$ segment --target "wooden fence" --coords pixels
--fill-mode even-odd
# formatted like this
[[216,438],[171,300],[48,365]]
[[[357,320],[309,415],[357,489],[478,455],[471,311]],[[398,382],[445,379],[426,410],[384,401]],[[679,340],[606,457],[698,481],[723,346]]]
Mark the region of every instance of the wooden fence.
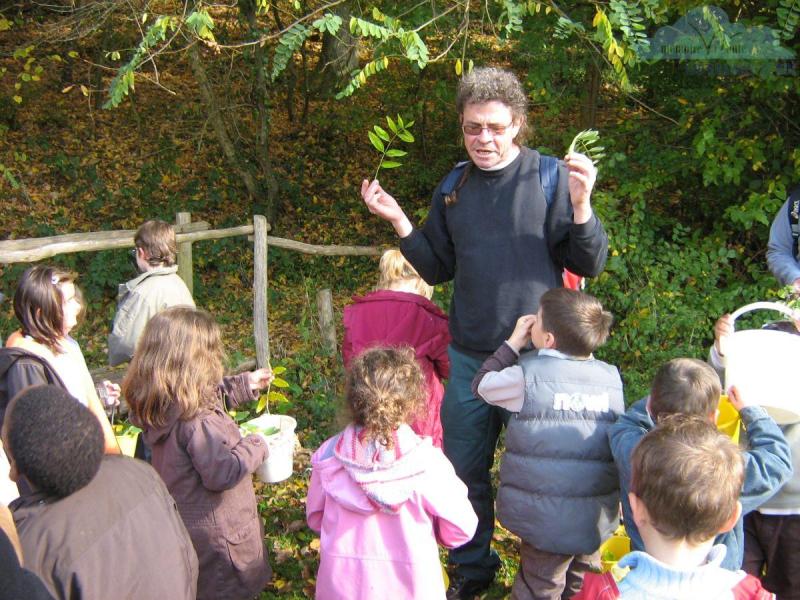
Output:
[[[268,235],[270,227],[264,216],[255,215],[252,224],[212,230],[207,222],[192,222],[190,212],[177,213],[175,226],[178,245],[178,273],[192,292],[193,284],[192,244],[196,242],[246,235],[254,242],[254,294],[253,327],[256,352],[256,364],[260,367],[268,364],[270,356],[268,322],[268,247],[272,246],[312,255],[335,256],[375,256],[381,254],[381,249],[375,247],[336,245],[315,245]],[[135,229],[67,234],[49,237],[0,241],[0,264],[22,263],[39,261],[61,254],[130,248],[134,247]],[[324,321],[330,321],[328,306],[319,310],[326,313]],[[330,331],[323,331],[323,337],[329,345]],[[329,293],[320,296],[331,298]]]

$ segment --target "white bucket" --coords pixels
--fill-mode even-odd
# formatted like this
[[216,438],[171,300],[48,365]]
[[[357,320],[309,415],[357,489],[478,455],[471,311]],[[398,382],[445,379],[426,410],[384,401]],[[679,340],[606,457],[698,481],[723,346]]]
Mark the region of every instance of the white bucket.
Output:
[[[735,385],[746,399],[763,407],[778,424],[787,424],[800,421],[800,387],[796,371],[800,353],[800,335],[774,330],[743,330],[734,332],[726,342],[723,350],[727,359],[725,378],[726,388]],[[733,321],[743,313],[758,309],[776,310],[794,318],[794,313],[783,304],[759,302],[741,308],[732,314]]]
[[266,414],[247,422],[249,427],[266,431],[277,428],[279,431],[270,435],[262,434],[269,451],[268,458],[256,469],[256,475],[263,481],[269,483],[275,483],[285,480],[293,474],[293,458],[295,443],[295,436],[296,420],[290,416],[271,414]]

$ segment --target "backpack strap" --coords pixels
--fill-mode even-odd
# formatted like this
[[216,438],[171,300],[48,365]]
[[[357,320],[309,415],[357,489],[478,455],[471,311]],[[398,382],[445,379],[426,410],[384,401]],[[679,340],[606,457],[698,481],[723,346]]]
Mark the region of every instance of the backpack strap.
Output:
[[540,155],[539,172],[540,180],[548,209],[554,201],[559,179],[558,162],[558,158],[548,155]]
[[790,194],[787,207],[788,211],[788,216],[792,237],[792,256],[796,261],[798,258],[798,241],[800,238],[800,187],[793,190]]
[[454,167],[443,180],[440,190],[441,195],[445,197],[449,196],[454,190],[465,168],[469,163],[471,161],[463,161],[458,163]]

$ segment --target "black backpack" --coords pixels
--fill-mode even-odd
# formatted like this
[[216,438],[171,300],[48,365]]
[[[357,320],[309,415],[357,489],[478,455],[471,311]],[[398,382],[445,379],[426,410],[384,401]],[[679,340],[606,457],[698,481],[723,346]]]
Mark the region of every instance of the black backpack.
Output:
[[798,260],[798,248],[800,237],[800,185],[790,193],[787,206],[789,222],[792,236],[792,254],[794,259]]

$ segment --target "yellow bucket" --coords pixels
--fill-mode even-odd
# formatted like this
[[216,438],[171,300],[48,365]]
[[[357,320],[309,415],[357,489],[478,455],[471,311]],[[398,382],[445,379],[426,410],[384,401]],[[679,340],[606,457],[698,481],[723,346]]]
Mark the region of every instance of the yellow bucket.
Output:
[[119,424],[113,426],[114,431],[117,442],[123,455],[133,457],[135,453],[136,445],[138,439],[139,433],[138,431],[132,431],[128,430],[127,432],[123,433],[124,426]]
[[621,525],[610,538],[609,538],[601,545],[599,549],[601,561],[602,572],[607,572],[611,570],[623,556],[631,551],[631,542],[625,531],[624,526]]
[[718,429],[723,433],[730,437],[734,442],[738,444],[740,435],[741,423],[741,419],[738,412],[731,403],[727,395],[723,394],[720,399],[716,424]]

